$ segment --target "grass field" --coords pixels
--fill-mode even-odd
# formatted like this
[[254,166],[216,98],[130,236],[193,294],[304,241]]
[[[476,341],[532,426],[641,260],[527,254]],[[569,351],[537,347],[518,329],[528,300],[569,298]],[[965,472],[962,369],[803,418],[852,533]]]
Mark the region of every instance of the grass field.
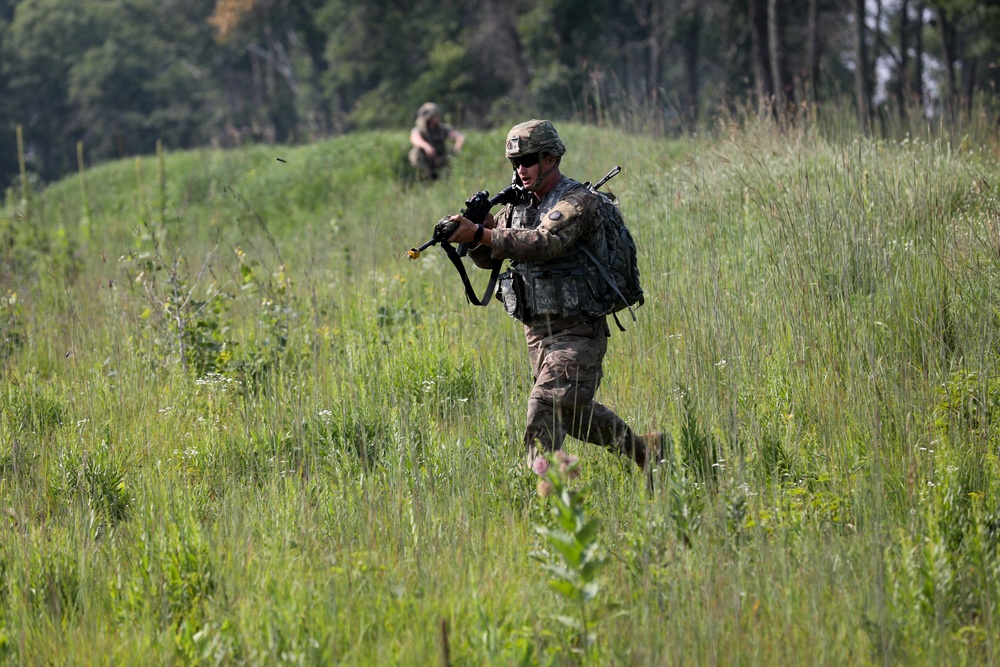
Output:
[[558,496],[539,497],[519,445],[530,378],[521,330],[499,307],[473,308],[440,249],[408,262],[405,250],[428,239],[434,222],[481,188],[496,192],[510,181],[502,153],[504,132],[472,133],[444,179],[425,186],[405,179],[405,133],[356,134],[305,147],[171,153],[91,167],[26,199],[12,190],[0,215],[0,657],[5,664],[690,665],[995,665],[1000,657],[1000,196],[1000,140],[990,124],[875,141],[803,127],[780,134],[767,125],[721,126],[715,135],[681,141],[629,135],[612,129],[558,124],[568,149],[562,171],[581,180],[595,180],[616,164],[625,169],[611,184],[638,243],[646,303],[612,338],[601,397],[639,430],[667,429],[675,440],[651,498],[634,467],[596,448],[569,441],[582,472],[564,509],[598,528],[574,538],[594,567],[569,559],[546,538],[558,530]]

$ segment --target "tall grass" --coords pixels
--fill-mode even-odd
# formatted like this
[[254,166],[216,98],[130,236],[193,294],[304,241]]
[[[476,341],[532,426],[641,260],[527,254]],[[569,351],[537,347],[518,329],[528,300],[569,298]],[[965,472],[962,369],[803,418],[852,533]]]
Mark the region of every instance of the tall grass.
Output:
[[571,441],[589,489],[585,513],[601,522],[600,608],[614,611],[591,622],[594,646],[581,653],[575,630],[557,621],[564,607],[529,554],[544,546],[535,528],[547,520],[519,445],[530,378],[520,330],[498,307],[475,309],[465,303],[454,271],[436,249],[409,263],[404,250],[427,239],[435,221],[477,190],[504,187],[503,132],[473,133],[443,180],[424,186],[405,178],[403,133],[358,134],[307,147],[188,152],[97,166],[23,201],[10,197],[0,217],[0,361],[0,658],[8,663],[493,664],[995,664],[998,657],[998,415],[998,142],[985,124],[953,137],[941,129],[887,140],[860,139],[809,123],[780,133],[766,123],[727,124],[701,139],[663,140],[571,124],[562,125],[568,175],[593,181],[617,163],[626,171],[611,183],[638,243],[647,303],[612,341],[601,396],[641,431],[660,427],[675,438],[649,498],[641,475],[619,459]]

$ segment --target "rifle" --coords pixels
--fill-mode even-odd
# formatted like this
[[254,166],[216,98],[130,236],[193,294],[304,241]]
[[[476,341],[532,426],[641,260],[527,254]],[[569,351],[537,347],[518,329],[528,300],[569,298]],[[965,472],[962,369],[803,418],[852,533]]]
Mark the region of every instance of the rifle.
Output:
[[[440,244],[457,270],[463,282],[466,296],[471,303],[480,306],[488,306],[502,262],[498,260],[494,262],[489,283],[482,297],[477,298],[461,259],[468,253],[468,243],[460,243],[457,250],[447,241],[457,225],[441,224],[451,220],[446,216],[435,227],[435,232],[431,239],[419,247],[406,251],[410,260],[419,258],[423,250],[436,244]],[[481,224],[492,208],[497,205],[525,203],[530,195],[518,184],[512,184],[491,198],[488,191],[479,191],[466,200],[465,207],[461,211],[461,215],[476,224]]]

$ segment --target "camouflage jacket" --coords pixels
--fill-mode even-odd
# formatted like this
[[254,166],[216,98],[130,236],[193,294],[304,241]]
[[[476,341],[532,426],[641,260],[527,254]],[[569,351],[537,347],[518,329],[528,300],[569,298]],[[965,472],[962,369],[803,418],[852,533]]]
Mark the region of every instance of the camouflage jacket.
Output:
[[[602,231],[594,196],[573,179],[563,176],[562,180],[540,201],[534,200],[532,204],[525,207],[506,206],[495,215],[496,225],[492,233],[492,248],[481,244],[470,251],[470,256],[479,268],[490,268],[494,259],[508,259],[518,262],[543,262],[559,258],[576,258],[578,251],[575,244],[581,240],[593,246],[593,236]],[[538,213],[548,211],[542,217]]]
[[552,318],[594,317],[607,311],[595,300],[603,288],[603,278],[597,273],[593,263],[580,251],[579,244],[584,243],[599,259],[606,259],[606,243],[595,196],[575,180],[564,176],[540,202],[536,200],[529,206],[508,205],[497,214],[495,227],[492,234],[492,248],[481,245],[471,250],[469,254],[475,264],[482,268],[490,268],[496,259],[511,259],[511,268],[524,278],[531,313]]

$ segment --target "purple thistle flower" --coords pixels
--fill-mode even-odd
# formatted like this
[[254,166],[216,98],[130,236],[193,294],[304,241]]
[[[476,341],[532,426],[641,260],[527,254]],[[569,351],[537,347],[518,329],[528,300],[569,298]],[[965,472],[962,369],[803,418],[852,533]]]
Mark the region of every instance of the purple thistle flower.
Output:
[[539,476],[543,476],[547,472],[549,464],[548,459],[542,455],[537,455],[532,464],[532,469],[535,474]]
[[558,450],[554,455],[559,465],[559,470],[561,474],[566,474],[569,479],[573,479],[579,477],[579,467],[577,466],[578,458],[562,450]]

